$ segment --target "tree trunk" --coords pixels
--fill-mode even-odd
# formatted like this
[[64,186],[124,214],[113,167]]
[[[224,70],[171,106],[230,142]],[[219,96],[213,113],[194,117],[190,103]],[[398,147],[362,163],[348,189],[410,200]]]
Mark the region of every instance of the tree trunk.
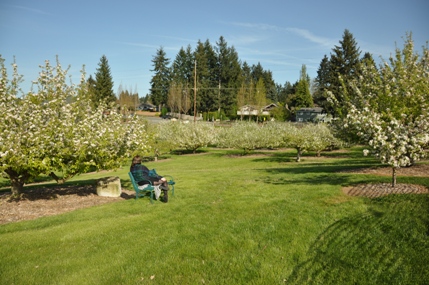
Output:
[[396,167],[392,167],[392,187],[395,187],[396,185]]
[[15,198],[19,197],[20,195],[23,191],[24,186],[24,182],[23,182],[19,180],[11,179],[11,185],[12,185],[11,189],[12,197]]
[[302,152],[301,148],[298,148],[297,151],[297,155],[296,162],[300,162],[300,157],[301,159]]
[[9,168],[4,171],[8,175],[11,182],[11,188],[12,198],[18,198],[23,192],[24,185],[27,181],[30,175],[26,172],[22,174],[19,173],[14,170]]

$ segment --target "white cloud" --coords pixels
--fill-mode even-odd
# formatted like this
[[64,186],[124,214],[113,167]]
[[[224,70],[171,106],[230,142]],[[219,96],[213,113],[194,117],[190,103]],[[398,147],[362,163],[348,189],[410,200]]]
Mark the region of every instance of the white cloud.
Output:
[[51,14],[41,10],[28,7],[15,5],[10,5],[10,7],[18,9],[27,11],[38,14],[46,15],[50,15]]
[[304,29],[294,28],[286,28],[285,30],[289,32],[291,32],[295,34],[312,42],[319,44],[323,46],[332,47],[337,43],[337,40],[334,40],[322,37],[315,35],[309,31]]
[[246,28],[259,30],[266,31],[272,31],[281,33],[284,32],[288,33],[292,33],[311,42],[318,44],[325,47],[332,47],[339,41],[323,37],[315,35],[311,32],[305,29],[295,28],[289,27],[285,28],[273,25],[266,24],[262,23],[252,23],[234,22],[230,24],[237,26]]

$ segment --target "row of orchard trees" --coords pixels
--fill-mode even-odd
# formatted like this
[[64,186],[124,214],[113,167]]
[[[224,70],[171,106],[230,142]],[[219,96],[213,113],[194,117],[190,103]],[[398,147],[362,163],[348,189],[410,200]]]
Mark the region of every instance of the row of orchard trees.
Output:
[[[280,124],[272,122],[264,125],[237,123],[230,128],[216,129],[211,124],[162,124],[160,130],[148,132],[145,124],[136,118],[126,122],[116,110],[100,102],[97,107],[92,107],[84,70],[80,82],[77,86],[67,83],[67,69],[63,69],[59,62],[53,67],[48,61],[42,67],[36,84],[37,90],[20,96],[19,85],[22,79],[14,63],[11,77],[7,72],[4,62],[0,55],[0,173],[6,175],[11,181],[13,194],[17,195],[23,190],[23,185],[41,174],[50,175],[59,182],[90,169],[111,169],[121,166],[123,160],[135,153],[146,154],[151,147],[163,141],[187,149],[194,150],[213,143],[223,147],[239,148],[247,151],[260,148],[293,147],[297,149],[297,161],[304,151],[311,150],[319,152],[329,146],[334,146],[339,143],[325,125],[304,125]],[[378,69],[373,64],[363,65],[360,77],[346,81],[341,75],[339,79],[344,86],[335,95],[331,90],[326,92],[334,106],[339,106],[345,113],[338,122],[336,132],[359,138],[361,143],[368,145],[381,162],[392,165],[393,186],[396,184],[395,169],[411,165],[426,155],[429,143],[429,49],[424,46],[422,55],[415,53],[413,41],[408,35],[403,50],[398,49],[388,62],[383,62]],[[150,133],[160,136],[156,141]]]
[[[343,115],[333,124],[336,135],[340,134],[349,140],[355,139],[360,143],[369,146],[369,151],[383,163],[392,166],[392,186],[396,186],[396,170],[401,167],[407,167],[426,156],[429,145],[429,50],[427,45],[423,47],[423,51],[421,55],[415,52],[412,37],[408,33],[402,50],[397,48],[394,54],[377,68],[375,64],[365,64],[360,66],[359,76],[355,78],[349,78],[339,75],[338,80],[344,85],[335,92],[331,90],[325,90],[330,102]],[[335,145],[339,143],[325,125],[306,125],[300,126],[289,124],[267,124],[260,128],[255,124],[247,124],[239,123],[228,129],[223,129],[217,136],[216,145],[227,147],[240,148],[246,151],[259,148],[287,146],[296,148],[298,152],[297,161],[304,150],[320,151],[331,145]],[[207,143],[214,141],[209,140],[216,134],[215,130],[203,131],[202,127],[198,125],[188,127],[201,136],[207,131]],[[180,146],[190,149],[197,148],[200,144],[192,146],[191,142],[182,143],[178,137],[177,142]],[[174,129],[167,127],[171,134],[176,134]]]
[[33,82],[36,86],[37,91],[31,91],[22,95],[19,87],[23,77],[19,75],[17,65],[13,63],[13,72],[9,76],[4,59],[0,58],[0,66],[1,70],[0,87],[0,173],[10,179],[12,187],[12,196],[17,196],[22,192],[24,184],[28,183],[41,174],[48,175],[55,179],[60,183],[73,176],[90,170],[113,169],[121,166],[124,158],[129,157],[135,152],[144,153],[148,151],[148,143],[150,139],[144,123],[136,119],[124,123],[122,115],[115,108],[111,108],[102,101],[95,108],[91,102],[91,97],[83,70],[80,85],[68,84],[67,75],[68,69],[63,69],[58,60],[54,67],[48,60],[42,67],[37,81]]
[[295,148],[297,151],[297,161],[300,161],[301,155],[305,152],[310,151],[314,151],[319,155],[323,150],[341,147],[341,141],[335,138],[329,128],[326,124],[300,124],[285,122],[269,122],[262,124],[251,122],[238,121],[227,127],[215,127],[213,123],[201,122],[192,123],[176,122],[175,121],[159,124],[158,139],[167,142],[170,148],[177,148],[184,149],[195,152],[198,149],[209,145],[224,148],[230,148],[242,150],[244,154],[257,149],[275,149],[285,147]]

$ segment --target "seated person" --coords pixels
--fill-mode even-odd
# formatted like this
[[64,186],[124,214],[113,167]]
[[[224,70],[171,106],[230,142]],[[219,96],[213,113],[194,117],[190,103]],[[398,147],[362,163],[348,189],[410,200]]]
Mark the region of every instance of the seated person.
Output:
[[135,156],[132,161],[131,168],[130,166],[130,171],[132,174],[138,185],[143,185],[149,183],[146,181],[150,181],[152,185],[156,186],[160,186],[159,188],[166,191],[169,190],[168,184],[167,180],[163,177],[158,175],[159,176],[150,176],[149,173],[149,169],[145,166],[141,164],[142,160],[140,156]]

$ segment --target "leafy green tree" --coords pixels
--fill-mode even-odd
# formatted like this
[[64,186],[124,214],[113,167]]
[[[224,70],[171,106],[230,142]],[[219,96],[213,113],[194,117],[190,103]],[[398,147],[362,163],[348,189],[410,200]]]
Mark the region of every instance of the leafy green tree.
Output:
[[260,78],[256,84],[255,92],[254,95],[255,95],[254,100],[255,104],[253,104],[257,107],[259,116],[257,117],[260,117],[260,113],[262,112],[262,108],[266,106],[266,92],[265,85],[263,79],[264,78]]
[[95,75],[94,98],[94,105],[97,106],[103,103],[109,105],[112,103],[116,102],[116,98],[114,94],[113,87],[114,83],[112,78],[109,64],[107,59],[105,55],[100,58],[99,66],[96,71]]
[[121,84],[118,88],[118,93],[117,91],[118,97],[118,103],[122,110],[127,111],[135,111],[139,104],[138,92],[133,92],[129,90],[124,90]]
[[163,48],[164,47],[160,47],[152,60],[153,69],[151,70],[154,74],[150,82],[151,86],[150,92],[151,100],[155,105],[162,105],[167,103],[170,84],[171,78],[171,73],[169,65],[170,63],[170,59],[166,57],[166,54]]
[[[246,98],[247,90],[245,82],[242,82],[242,84],[237,94],[237,102],[238,108],[239,108],[243,107],[246,103]],[[243,113],[241,109],[240,108],[241,112],[240,118],[242,121],[243,117]]]
[[185,89],[183,87],[182,83],[171,82],[169,91],[167,104],[170,109],[172,112],[181,113],[182,109],[182,101],[184,98],[183,93]]

